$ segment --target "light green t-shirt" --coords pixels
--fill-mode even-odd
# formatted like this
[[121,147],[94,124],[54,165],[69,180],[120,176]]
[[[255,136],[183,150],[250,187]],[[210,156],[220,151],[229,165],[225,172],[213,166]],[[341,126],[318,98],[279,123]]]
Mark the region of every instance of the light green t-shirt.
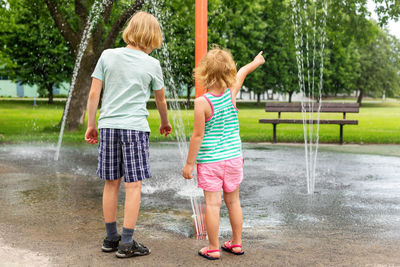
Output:
[[98,61],[92,76],[93,77],[103,81],[103,94],[102,101],[98,123],[98,128],[109,128],[135,130],[149,132],[150,130],[147,119],[149,112],[147,111],[146,104],[150,97],[150,90],[161,90],[164,86],[163,75],[159,61],[144,52],[124,47],[125,48],[106,49],[102,54]]

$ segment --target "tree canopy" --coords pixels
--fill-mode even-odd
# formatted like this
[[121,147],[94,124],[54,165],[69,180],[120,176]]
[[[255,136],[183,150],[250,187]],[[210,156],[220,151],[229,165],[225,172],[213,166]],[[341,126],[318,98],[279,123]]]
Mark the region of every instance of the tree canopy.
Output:
[[[260,94],[267,91],[290,95],[299,91],[298,64],[296,57],[307,44],[306,34],[301,35],[303,47],[296,47],[294,35],[301,29],[312,36],[312,31],[303,27],[312,25],[321,26],[324,13],[321,1],[295,0],[301,6],[308,6],[310,10],[302,10],[304,18],[300,27],[296,28],[294,22],[293,0],[208,0],[208,41],[210,48],[214,43],[231,51],[239,68],[249,62],[260,50],[264,51],[266,63],[246,79],[244,86],[255,93],[260,101]],[[323,74],[323,95],[349,94],[358,91],[360,102],[363,96],[397,96],[400,92],[400,79],[399,40],[380,27],[390,19],[398,20],[400,13],[400,5],[398,1],[386,0],[373,0],[377,5],[376,10],[380,18],[377,23],[369,18],[366,0],[351,0],[347,1],[328,1],[326,21],[326,25],[323,30],[326,37],[324,44],[324,57],[319,56],[309,49],[309,58],[315,57],[315,66],[324,65]],[[70,79],[73,66],[82,37],[94,0],[76,0],[72,1],[58,0],[0,0],[1,25],[0,46],[0,62],[2,74],[25,83],[36,84],[50,92],[50,85],[57,84]],[[164,41],[170,57],[167,64],[164,53],[156,52],[152,54],[162,61],[164,73],[175,80],[175,87],[193,88],[194,46],[194,1],[190,0],[147,1],[109,0],[104,8],[94,26],[90,40],[83,56],[71,105],[73,105],[69,121],[70,129],[77,128],[83,120],[90,83],[90,75],[101,53],[105,49],[125,45],[120,37],[120,33],[126,22],[135,11],[143,9],[153,13],[157,11],[163,31]],[[317,20],[313,22],[312,3],[317,3],[315,7]],[[321,37],[321,31],[316,34],[317,40]],[[321,48],[321,42],[317,42],[317,47]],[[317,75],[314,82],[319,82]]]
[[8,61],[2,61],[3,65],[2,74],[23,84],[38,85],[40,96],[49,96],[49,103],[52,103],[53,90],[53,86],[59,86],[61,82],[68,81],[72,72],[73,60],[71,52],[57,29],[52,22],[45,4],[39,0],[34,0],[30,1],[24,0],[9,0],[7,8],[1,8],[0,31],[0,47],[2,47],[1,54],[7,57]]

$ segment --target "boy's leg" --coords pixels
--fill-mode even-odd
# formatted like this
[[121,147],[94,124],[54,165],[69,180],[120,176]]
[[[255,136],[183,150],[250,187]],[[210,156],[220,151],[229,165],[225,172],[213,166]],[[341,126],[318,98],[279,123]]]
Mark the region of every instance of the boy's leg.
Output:
[[105,223],[111,223],[116,221],[117,202],[118,196],[118,192],[120,187],[121,179],[116,179],[118,180],[106,180],[105,182],[103,194],[103,213],[105,221]]
[[126,182],[125,180],[124,186],[125,184],[126,193],[124,215],[124,226],[123,228],[121,242],[118,247],[118,251],[116,254],[117,257],[122,258],[126,258],[136,256],[141,256],[150,254],[150,249],[143,245],[133,240],[133,233],[135,228],[140,207],[141,189],[141,181],[133,182]]
[[[219,229],[220,214],[221,198],[221,192],[219,191],[215,192],[205,191],[204,192],[206,207],[206,224],[208,237],[209,241],[209,245],[208,249],[211,250],[219,249],[219,241],[218,237]],[[221,253],[217,252],[213,252],[208,254],[213,257],[219,257]],[[201,253],[205,253],[205,248],[203,248]]]
[[150,249],[132,239],[137,220],[140,207],[142,180],[151,177],[149,167],[149,133],[139,131],[122,129],[120,131],[123,166],[125,193],[124,221],[121,240],[116,256],[123,258],[146,255],[150,254]]
[[[242,215],[242,209],[240,204],[239,193],[239,186],[237,189],[232,192],[224,192],[224,200],[228,209],[230,221],[232,229],[233,236],[232,237],[232,244],[239,245],[241,245],[242,241],[241,239],[242,231],[243,218]],[[242,248],[238,247],[235,247],[231,249],[235,252],[240,252]]]
[[103,205],[103,214],[106,225],[107,239],[112,240],[119,238],[119,237],[116,225],[116,217],[118,193],[121,181],[122,171],[120,163],[121,161],[121,155],[120,146],[118,140],[118,133],[116,129],[106,128],[100,130],[99,143],[98,152],[99,150],[97,165],[97,174],[101,179],[105,180],[102,203]]
[[118,232],[116,223],[116,219],[117,203],[119,187],[121,182],[121,178],[116,180],[106,180],[105,182],[103,194],[103,213],[105,222],[106,232],[106,237],[103,242],[102,250],[105,252],[111,252],[116,250],[120,239],[121,238]]
[[124,184],[126,192],[125,195],[124,222],[123,226],[125,229],[123,230],[122,243],[132,243],[132,239],[133,231],[135,228],[140,207],[141,195],[141,187],[142,181],[135,182],[125,182]]

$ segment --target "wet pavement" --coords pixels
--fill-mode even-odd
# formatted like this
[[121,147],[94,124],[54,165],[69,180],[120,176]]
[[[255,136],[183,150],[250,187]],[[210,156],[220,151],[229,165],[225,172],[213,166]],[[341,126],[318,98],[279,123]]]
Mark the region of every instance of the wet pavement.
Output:
[[[264,144],[245,144],[244,148],[245,162],[245,179],[241,186],[241,196],[244,218],[244,244],[247,252],[243,258],[223,254],[223,259],[216,264],[269,266],[400,266],[400,157],[369,154],[362,154],[366,147],[340,150],[340,146],[322,147],[318,155],[315,195],[307,195],[304,162],[304,149],[299,146],[280,146]],[[64,147],[58,162],[53,161],[54,147],[50,145],[9,145],[1,144],[0,152],[0,266],[19,265],[42,266],[48,265],[91,266],[108,266],[116,261],[115,256],[98,251],[104,234],[101,206],[103,182],[95,177],[97,152],[95,147],[85,145]],[[207,262],[196,256],[196,250],[206,242],[193,240],[193,222],[191,216],[190,196],[201,196],[202,192],[194,187],[194,183],[179,177],[182,164],[176,143],[152,143],[151,148],[151,166],[153,177],[143,183],[142,206],[135,236],[152,249],[152,256],[122,261],[126,265],[153,266],[203,266]],[[230,230],[227,211],[224,207],[221,212],[221,241],[229,238]],[[122,186],[118,204],[118,224],[122,225],[123,190]],[[396,146],[391,146],[388,155],[396,155]]]

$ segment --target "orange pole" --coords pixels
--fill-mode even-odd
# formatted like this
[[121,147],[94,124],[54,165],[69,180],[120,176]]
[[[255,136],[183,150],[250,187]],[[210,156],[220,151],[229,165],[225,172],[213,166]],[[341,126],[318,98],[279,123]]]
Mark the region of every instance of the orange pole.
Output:
[[[207,0],[195,0],[195,67],[198,66],[201,59],[207,52]],[[207,91],[205,89],[196,79],[195,84],[195,96],[196,98],[202,95]]]

